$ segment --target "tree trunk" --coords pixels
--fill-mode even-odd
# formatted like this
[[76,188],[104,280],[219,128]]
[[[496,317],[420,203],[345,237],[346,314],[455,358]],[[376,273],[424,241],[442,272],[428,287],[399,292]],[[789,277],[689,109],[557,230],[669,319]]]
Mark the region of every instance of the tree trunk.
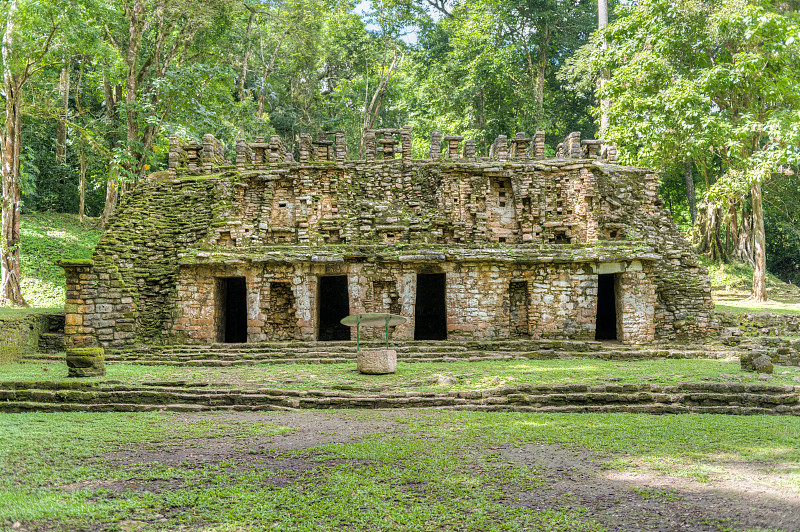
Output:
[[[608,7],[607,0],[598,0],[598,29],[601,30],[608,24]],[[601,134],[605,131],[609,123],[608,114],[607,110],[610,105],[610,100],[603,99],[600,103],[601,116],[600,123],[600,130]],[[604,70],[601,74],[598,80],[598,84],[599,88],[602,88],[609,76],[608,72]],[[604,49],[608,46],[604,38],[602,45]],[[694,224],[695,217],[692,218]]]
[[81,143],[79,157],[80,168],[79,183],[79,210],[78,215],[79,219],[79,223],[83,223],[85,215],[85,189],[86,167],[86,160],[85,147],[84,143]]
[[[109,150],[112,154],[117,144],[117,129],[119,120],[119,116],[117,110],[117,103],[121,100],[122,94],[122,90],[121,86],[112,87],[106,76],[104,71],[102,79],[107,118],[110,124],[109,145]],[[107,182],[107,187],[104,208],[101,218],[101,223],[105,226],[113,213],[116,206],[117,198],[117,187],[118,172],[112,155],[109,159],[108,163],[109,169],[109,178]]]
[[751,195],[753,211],[753,237],[755,265],[753,275],[753,281],[751,299],[759,302],[763,302],[767,301],[766,287],[766,249],[764,221],[762,202],[762,191],[760,181],[755,181],[751,186]]
[[103,226],[107,225],[116,208],[118,194],[117,193],[117,181],[118,177],[116,174],[116,170],[114,166],[111,166],[109,170],[109,178],[107,181],[107,186],[104,210],[101,218],[101,222]]
[[61,100],[61,107],[56,126],[56,163],[62,165],[66,163],[66,154],[67,132],[66,121],[68,117],[68,110],[70,86],[70,77],[68,65],[65,64],[61,70],[59,85],[59,93]]
[[704,209],[699,214],[698,221],[695,227],[695,238],[699,240],[697,247],[697,252],[706,255],[711,261],[727,261],[727,255],[721,241],[720,235],[722,215],[721,217],[721,210],[717,205],[711,204],[706,204]]
[[544,96],[545,80],[547,61],[547,47],[541,44],[539,52],[539,57],[537,66],[536,83],[536,101],[535,116],[534,116],[538,129],[543,129],[543,118]]
[[11,51],[14,47],[15,17],[18,5],[16,0],[11,0],[9,4],[2,52],[4,68],[3,79],[5,94],[5,123],[0,144],[2,148],[2,204],[0,248],[0,305],[28,306],[21,293],[20,278],[20,203],[19,162],[18,158],[21,123],[21,96],[22,82],[11,70]]
[[250,44],[253,22],[256,14],[255,11],[251,11],[249,17],[246,32],[244,56],[243,56],[241,76],[239,80],[238,89],[239,101],[244,101],[245,97],[245,84],[248,68],[249,59],[251,51],[250,47],[251,43]]
[[693,180],[692,167],[691,163],[687,161],[688,162],[684,162],[684,175],[686,186],[687,200],[689,207],[692,225],[695,226],[697,215],[697,210],[695,188]]

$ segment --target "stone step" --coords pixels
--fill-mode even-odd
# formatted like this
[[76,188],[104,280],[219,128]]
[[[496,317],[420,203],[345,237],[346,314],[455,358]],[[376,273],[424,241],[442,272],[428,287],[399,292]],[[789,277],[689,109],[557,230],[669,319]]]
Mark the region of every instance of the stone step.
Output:
[[305,390],[270,388],[246,389],[163,383],[125,385],[113,381],[93,383],[47,381],[41,382],[0,383],[0,412],[40,411],[138,411],[161,410],[196,411],[209,410],[264,410],[317,408],[407,408],[430,407],[456,409],[532,412],[613,412],[668,413],[764,414],[800,415],[800,388],[763,384],[683,383],[668,385],[645,384],[569,385],[509,385],[487,390],[448,390],[440,392]]
[[[735,350],[675,349],[640,348],[638,349],[605,349],[597,351],[542,350],[534,351],[498,351],[476,350],[438,351],[407,351],[398,353],[398,360],[406,362],[442,362],[465,361],[560,359],[593,358],[604,360],[642,360],[664,358],[675,359],[698,358],[725,358],[739,355]],[[347,351],[310,351],[286,352],[270,351],[264,352],[250,351],[240,352],[236,351],[212,352],[201,350],[176,353],[160,352],[138,355],[127,353],[112,352],[106,355],[106,361],[110,363],[131,363],[148,365],[203,366],[222,366],[288,363],[341,363],[354,361],[356,357],[355,350],[351,349]],[[63,361],[63,355],[39,354],[26,355],[25,362]]]

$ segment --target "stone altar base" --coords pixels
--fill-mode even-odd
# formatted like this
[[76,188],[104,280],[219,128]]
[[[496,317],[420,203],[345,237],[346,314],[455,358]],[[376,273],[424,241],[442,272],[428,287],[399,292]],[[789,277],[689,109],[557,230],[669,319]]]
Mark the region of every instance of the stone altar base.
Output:
[[357,354],[357,368],[360,373],[369,374],[387,374],[396,372],[397,364],[397,352],[394,350],[380,349],[362,349]]
[[104,365],[104,349],[93,347],[91,348],[68,348],[66,351],[66,361],[68,368],[68,377],[85,377],[104,376],[106,373]]

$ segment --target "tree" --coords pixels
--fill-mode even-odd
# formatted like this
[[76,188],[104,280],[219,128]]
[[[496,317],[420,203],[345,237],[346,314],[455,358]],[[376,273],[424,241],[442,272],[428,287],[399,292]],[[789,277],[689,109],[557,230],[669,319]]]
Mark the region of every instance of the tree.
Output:
[[[796,132],[800,118],[795,111],[800,105],[800,96],[794,88],[800,83],[800,50],[795,40],[800,29],[792,16],[736,0],[667,2],[663,0],[643,0],[636,8],[626,8],[619,19],[604,30],[588,51],[594,72],[608,71],[612,75],[599,90],[600,98],[608,100],[609,125],[604,136],[625,148],[620,157],[630,162],[663,169],[665,165],[691,163],[699,169],[707,183],[706,208],[699,213],[700,241],[713,257],[724,256],[720,227],[728,205],[734,203],[739,211],[748,201],[752,208],[752,237],[755,267],[752,298],[761,301],[765,299],[765,246],[762,203],[762,184],[796,157]],[[601,38],[607,39],[608,47],[602,48]]]
[[51,62],[57,61],[51,53],[56,46],[55,39],[63,22],[64,7],[58,2],[42,4],[33,0],[10,0],[4,5],[2,46],[3,86],[5,101],[5,117],[0,142],[2,153],[2,235],[0,241],[0,305],[9,304],[27,306],[21,291],[19,270],[20,248],[20,205],[21,201],[20,182],[20,164],[23,105],[23,90],[30,79]]
[[[457,132],[475,138],[484,151],[498,134],[512,134],[517,131],[545,130],[551,140],[562,138],[567,132],[579,129],[592,136],[596,128],[588,111],[591,101],[587,95],[565,90],[555,75],[561,64],[589,39],[590,34],[597,28],[595,3],[583,0],[527,0],[522,2],[506,0],[471,0],[455,3],[450,16],[422,25],[417,50],[412,55],[413,81],[408,92],[415,128],[424,131],[435,129]],[[423,114],[415,109],[427,109]]]
[[[124,79],[122,85],[124,98],[120,99],[116,84],[111,81],[113,70],[109,69],[104,80],[104,93],[109,116],[118,119],[124,116],[124,141],[113,148],[115,154],[110,187],[118,180],[129,184],[135,183],[149,169],[154,146],[165,120],[184,97],[199,100],[214,71],[209,68],[205,73],[197,67],[207,55],[204,49],[195,46],[200,34],[218,27],[217,17],[223,16],[226,3],[222,0],[210,0],[199,4],[185,0],[124,0],[120,3],[99,4],[103,33],[122,66]],[[113,211],[115,196],[111,190],[106,212]],[[185,91],[194,84],[194,90]]]

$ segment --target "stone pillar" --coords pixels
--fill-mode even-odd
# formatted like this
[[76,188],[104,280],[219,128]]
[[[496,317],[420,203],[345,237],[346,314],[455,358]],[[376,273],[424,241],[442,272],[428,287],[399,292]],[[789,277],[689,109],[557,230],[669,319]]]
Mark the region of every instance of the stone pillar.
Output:
[[343,131],[335,131],[334,134],[335,152],[336,162],[342,163],[348,159],[347,147],[346,142],[345,135]]
[[581,132],[572,132],[565,138],[563,149],[565,158],[582,158],[581,136]]
[[467,140],[464,145],[463,158],[470,161],[476,161],[476,144],[474,140]]
[[180,152],[182,151],[179,138],[175,135],[170,135],[169,140],[168,170],[169,178],[176,179],[177,171],[179,164]]
[[377,143],[376,134],[374,130],[366,130],[363,137],[364,151],[364,159],[367,161],[374,161],[376,156]]
[[211,134],[205,134],[203,137],[203,149],[201,157],[203,172],[206,174],[211,174],[216,157],[216,144],[215,137]]
[[429,158],[433,160],[437,160],[441,158],[441,133],[438,131],[433,131],[431,138],[431,143],[430,147]]
[[518,132],[513,140],[512,138],[510,157],[513,158],[524,158],[528,156],[528,147],[532,140],[533,139],[526,138],[524,132]]
[[532,151],[532,156],[536,158],[544,158],[545,154],[545,131],[537,131],[534,136]]
[[247,143],[245,139],[237,139],[236,144],[236,161],[237,170],[240,172],[244,171],[247,164],[247,154],[248,148]]
[[507,136],[503,135],[499,135],[495,140],[492,145],[490,149],[490,158],[494,158],[499,160],[504,161],[508,159],[508,147]]
[[401,139],[402,159],[408,161],[412,160],[412,141],[411,130],[410,126],[404,126],[401,131]]
[[626,269],[624,273],[617,274],[618,279],[615,288],[615,294],[618,308],[617,333],[618,339],[626,344],[642,344],[652,342],[655,334],[654,315],[656,298],[655,287],[637,261],[633,261]]
[[614,144],[604,144],[601,149],[600,155],[601,159],[605,160],[611,164],[616,164],[617,160],[617,146]]
[[311,135],[305,133],[300,135],[300,144],[299,148],[300,154],[300,163],[308,163],[311,159],[313,148]]
[[447,150],[444,156],[447,159],[457,159],[459,156],[459,152],[460,142],[464,140],[464,137],[460,136],[447,136],[443,138],[447,145]]
[[408,272],[399,276],[397,287],[398,290],[399,302],[401,309],[400,314],[409,320],[405,323],[396,326],[391,338],[398,340],[413,340],[414,336],[414,313],[416,302],[416,291],[417,285],[415,272]]
[[68,367],[68,377],[87,377],[104,376],[106,373],[104,363],[104,349],[99,347],[85,347],[81,348],[67,348],[66,353],[66,363]]
[[92,260],[76,260],[72,261],[60,260],[55,263],[64,269],[66,280],[65,321],[65,344],[67,348],[97,346],[97,340],[92,329],[86,324],[86,316],[90,311],[94,311],[94,302],[87,293],[89,286],[89,277],[93,264]]

